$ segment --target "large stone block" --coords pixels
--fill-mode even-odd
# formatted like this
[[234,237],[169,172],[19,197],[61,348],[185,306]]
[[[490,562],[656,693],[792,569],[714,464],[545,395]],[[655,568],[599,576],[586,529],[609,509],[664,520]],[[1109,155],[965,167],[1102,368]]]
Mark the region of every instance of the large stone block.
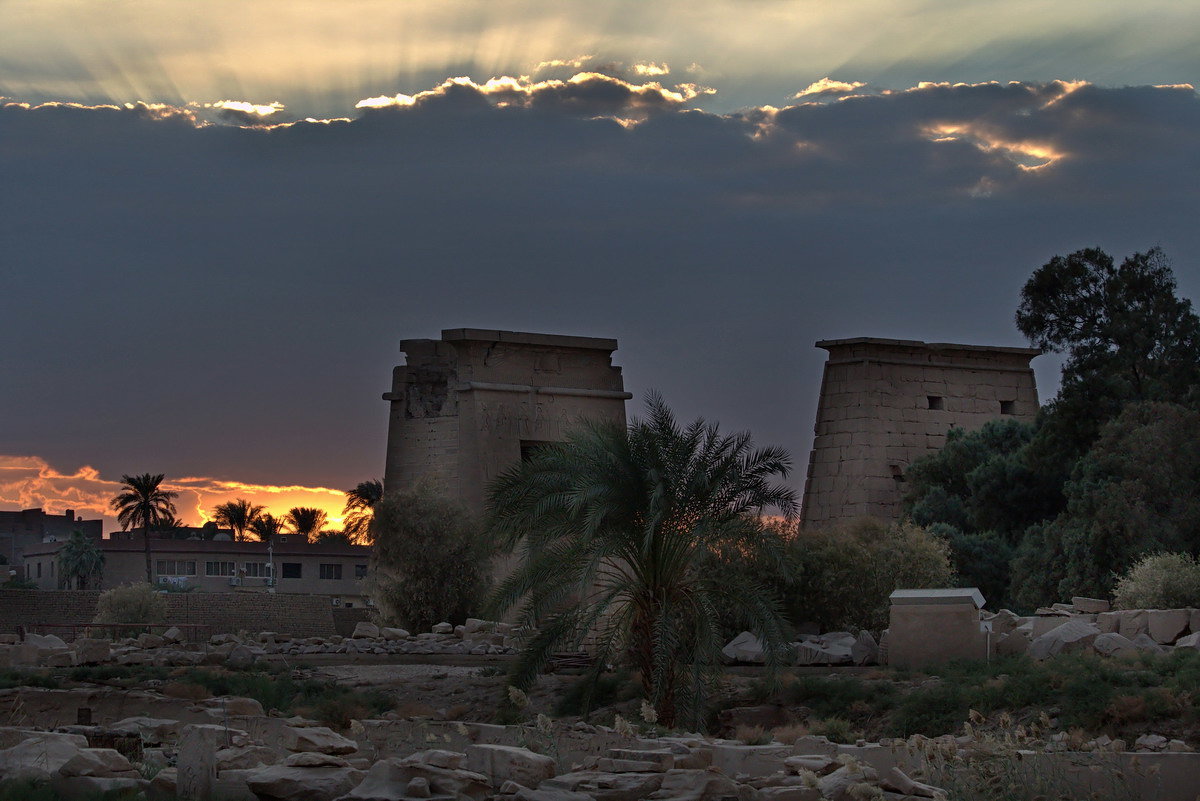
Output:
[[487,776],[493,787],[499,788],[505,781],[512,781],[527,787],[536,787],[543,781],[554,776],[556,772],[556,764],[553,758],[522,748],[511,746],[487,744],[475,744],[466,747],[466,769]]
[[1102,632],[1093,624],[1075,620],[1070,620],[1031,641],[1029,649],[1030,656],[1039,660],[1045,659],[1060,653],[1066,653],[1088,649]]
[[1169,610],[1147,610],[1147,630],[1152,639],[1161,644],[1171,644],[1188,629],[1190,622],[1190,614],[1188,609],[1173,609]]

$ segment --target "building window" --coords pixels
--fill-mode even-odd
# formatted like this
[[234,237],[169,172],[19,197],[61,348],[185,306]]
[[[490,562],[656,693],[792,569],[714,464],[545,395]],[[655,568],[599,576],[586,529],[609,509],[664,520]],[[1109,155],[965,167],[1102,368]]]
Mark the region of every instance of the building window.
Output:
[[236,574],[236,570],[235,563],[231,561],[208,561],[206,564],[206,576],[231,577]]
[[944,398],[941,396],[931,396],[927,396],[928,409],[933,410],[944,410]]
[[355,579],[364,579],[367,575],[368,566],[365,564],[355,564]]
[[1000,413],[1003,415],[1011,415],[1015,414],[1015,401],[1011,400],[1002,400],[1000,403]]
[[156,571],[159,576],[196,576],[196,562],[183,560],[157,560]]
[[319,575],[320,579],[329,580],[342,580],[342,565],[339,563],[335,564],[323,563],[319,567]]
[[285,579],[298,579],[302,578],[302,563],[282,563],[281,568],[281,577]]
[[36,563],[36,577],[41,579],[42,575],[42,564],[40,561]]
[[270,567],[268,563],[248,562],[245,565],[245,573],[246,577],[265,578],[270,578]]

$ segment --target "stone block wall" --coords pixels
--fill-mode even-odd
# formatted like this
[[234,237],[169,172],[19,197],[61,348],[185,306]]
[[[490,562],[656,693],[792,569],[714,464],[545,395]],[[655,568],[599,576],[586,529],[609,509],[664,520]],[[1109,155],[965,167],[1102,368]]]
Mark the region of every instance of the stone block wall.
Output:
[[[211,633],[224,633],[274,631],[301,637],[314,636],[327,637],[336,635],[332,606],[328,597],[298,594],[238,593],[170,593],[165,595],[168,606],[168,622],[174,624],[199,624],[211,626]],[[29,627],[39,623],[74,624],[88,623],[94,618],[99,591],[63,590],[0,590],[0,633],[15,633],[19,625]]]
[[1009,417],[1032,422],[1039,407],[1031,359],[1040,352],[1034,349],[962,345],[868,338],[820,341],[816,345],[829,351],[823,378],[802,509],[803,526],[819,526],[864,515],[893,520],[899,513],[905,472],[914,460],[941,449],[952,426],[972,431],[992,419]]

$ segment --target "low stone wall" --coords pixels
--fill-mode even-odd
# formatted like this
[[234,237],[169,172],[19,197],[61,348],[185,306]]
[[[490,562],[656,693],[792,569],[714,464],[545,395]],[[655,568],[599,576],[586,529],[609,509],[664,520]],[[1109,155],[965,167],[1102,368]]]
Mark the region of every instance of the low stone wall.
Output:
[[370,621],[371,617],[371,610],[364,607],[357,607],[353,608],[332,608],[332,614],[336,636],[347,637],[352,636],[358,623]]
[[[329,637],[337,634],[329,597],[315,595],[255,593],[167,593],[168,622],[172,624],[202,624],[210,627],[210,633],[234,633],[240,631],[275,631],[301,637]],[[99,591],[51,590],[0,590],[0,634],[15,634],[18,626],[31,627],[38,623],[79,624],[91,622],[95,614]]]

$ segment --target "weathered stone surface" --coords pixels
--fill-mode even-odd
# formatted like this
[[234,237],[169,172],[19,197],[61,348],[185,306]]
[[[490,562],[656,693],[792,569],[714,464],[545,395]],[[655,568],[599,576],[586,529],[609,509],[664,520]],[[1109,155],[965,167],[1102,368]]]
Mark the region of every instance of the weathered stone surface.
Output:
[[818,787],[823,798],[829,801],[850,801],[855,798],[851,793],[851,787],[863,783],[870,783],[877,780],[877,774],[873,769],[864,765],[851,764],[841,767],[818,780]]
[[72,645],[78,664],[96,664],[108,661],[111,655],[111,646],[108,640],[81,638],[74,641]]
[[335,755],[352,753],[358,749],[356,743],[326,727],[315,726],[300,728],[290,726],[283,729],[280,740],[281,746],[290,751],[303,752],[311,751]]
[[51,782],[51,788],[57,796],[65,801],[84,801],[103,797],[107,801],[118,801],[118,799],[136,799],[149,783],[138,777],[106,777],[76,776],[72,777],[56,776]]
[[149,745],[155,746],[163,742],[174,739],[180,728],[180,722],[161,717],[126,717],[113,724],[112,728],[121,731],[137,731],[138,735]]
[[86,748],[80,750],[59,768],[60,775],[69,777],[74,776],[141,778],[125,756],[114,749],[100,748]]
[[187,725],[181,728],[177,758],[176,791],[181,801],[204,801],[212,796],[216,777],[216,752],[222,743],[220,733],[208,726]]
[[365,772],[349,767],[301,767],[282,765],[274,765],[254,769],[246,772],[243,777],[246,784],[259,798],[275,801],[329,801],[347,794],[362,781]]
[[1107,612],[1098,614],[1097,613],[1096,624],[1102,633],[1119,633],[1122,616],[1120,612]]
[[1111,609],[1111,604],[1107,600],[1076,596],[1071,599],[1071,606],[1081,612],[1088,613],[1108,613]]
[[0,777],[7,779],[45,779],[57,774],[61,767],[77,755],[81,751],[80,740],[86,746],[86,739],[78,736],[45,732],[46,733],[32,733],[24,740],[16,745],[0,751]]
[[1174,643],[1177,638],[1187,630],[1190,622],[1190,612],[1186,609],[1173,609],[1169,610],[1147,610],[1147,617],[1148,633],[1155,642],[1166,645]]
[[1103,633],[1096,637],[1093,643],[1093,647],[1096,652],[1108,656],[1114,656],[1123,653],[1134,653],[1138,650],[1131,641],[1118,633]]
[[851,656],[855,665],[874,664],[878,662],[879,647],[876,641],[869,631],[862,630],[851,647]]
[[820,776],[830,773],[837,769],[840,765],[835,757],[824,754],[812,754],[789,757],[783,761],[788,770],[797,773],[802,770],[810,771]]
[[256,656],[252,650],[247,646],[240,644],[236,644],[225,657],[225,664],[234,668],[244,668],[252,666],[256,660]]
[[376,624],[365,621],[361,621],[356,624],[351,637],[355,639],[365,638],[374,639],[380,637],[380,629]]
[[1007,609],[1001,609],[991,619],[993,635],[995,636],[1008,633],[1015,629],[1020,624],[1021,618],[1011,611]]
[[1142,632],[1133,637],[1131,641],[1135,648],[1141,651],[1153,653],[1161,653],[1165,652],[1164,647],[1152,639],[1148,633]]
[[1148,625],[1147,610],[1123,610],[1119,612],[1120,620],[1118,631],[1121,635],[1131,640],[1135,640],[1139,634],[1146,633]]
[[447,622],[441,622],[431,627],[431,632],[435,634],[452,634],[454,630],[454,626]]
[[1026,635],[1018,629],[1002,635],[998,638],[993,640],[996,653],[1002,655],[1014,655],[1028,652],[1030,642]]
[[475,744],[466,747],[466,766],[468,770],[487,776],[493,787],[498,787],[506,781],[512,781],[527,787],[535,787],[545,779],[553,777],[556,772],[556,764],[553,758],[522,748],[502,745],[482,744]]
[[614,774],[597,771],[578,771],[560,775],[544,781],[537,789],[564,790],[586,794],[599,801],[638,801],[659,790],[665,778],[673,773],[683,773],[694,774],[707,772],[698,770],[686,771],[673,770],[666,773],[639,774],[635,773]]
[[762,645],[756,636],[752,632],[742,631],[722,649],[722,653],[728,660],[755,663],[761,663],[765,662]]
[[236,696],[224,696],[205,701],[204,705],[227,716],[237,716],[262,717],[266,714],[260,702],[255,699]]
[[263,746],[243,746],[218,749],[215,753],[216,767],[218,771],[248,769],[274,764],[279,761],[279,754],[269,747]]
[[1069,621],[1034,639],[1029,646],[1029,653],[1032,658],[1042,660],[1058,654],[1082,650],[1090,647],[1096,638],[1101,632],[1095,625],[1076,620]]
[[323,767],[349,767],[350,763],[341,757],[317,752],[302,752],[289,755],[281,764],[288,767],[304,767],[308,768]]
[[880,783],[881,787],[908,796],[913,796],[925,798],[935,798],[944,796],[944,791],[929,785],[913,780],[897,767],[892,767]]
[[182,643],[186,639],[181,629],[177,627],[173,626],[164,631],[162,635],[161,634],[163,640],[168,643]]
[[1175,643],[1175,648],[1188,648],[1200,650],[1200,631],[1198,631],[1180,638]]
[[648,799],[671,799],[671,801],[717,801],[725,799],[739,799],[739,801],[749,801],[757,795],[757,791],[747,785],[741,785],[726,776],[716,772],[700,770],[673,770],[662,774],[663,778],[658,790],[649,795]]
[[42,635],[31,633],[27,633],[24,639],[24,643],[35,647],[42,651],[67,649],[68,646],[62,639],[55,635]]
[[380,634],[386,641],[396,641],[405,640],[412,635],[406,630],[401,628],[389,627],[380,628]]

